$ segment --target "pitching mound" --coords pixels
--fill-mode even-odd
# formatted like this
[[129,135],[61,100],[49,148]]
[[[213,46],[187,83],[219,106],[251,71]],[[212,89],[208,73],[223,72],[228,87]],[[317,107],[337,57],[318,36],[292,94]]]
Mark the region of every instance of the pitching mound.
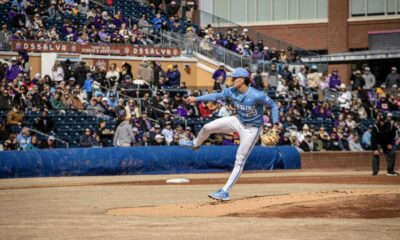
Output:
[[196,204],[184,204],[127,208],[109,209],[106,214],[118,216],[152,216],[175,217],[219,217],[223,216],[240,217],[283,218],[391,218],[400,217],[400,190],[396,191],[363,191],[337,191],[306,193],[297,193],[275,196],[257,196],[225,202],[210,201],[206,203]]

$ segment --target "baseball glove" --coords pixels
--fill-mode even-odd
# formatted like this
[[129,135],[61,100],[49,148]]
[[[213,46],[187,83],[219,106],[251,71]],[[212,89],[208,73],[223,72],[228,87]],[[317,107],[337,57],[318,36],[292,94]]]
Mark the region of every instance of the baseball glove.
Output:
[[277,132],[273,130],[268,131],[268,132],[261,136],[261,141],[264,145],[269,146],[274,146],[278,143],[279,139],[279,136]]

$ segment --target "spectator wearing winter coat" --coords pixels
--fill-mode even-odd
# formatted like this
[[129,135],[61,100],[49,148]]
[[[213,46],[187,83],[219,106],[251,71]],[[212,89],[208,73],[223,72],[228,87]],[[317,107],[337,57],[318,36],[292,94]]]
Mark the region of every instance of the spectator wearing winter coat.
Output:
[[376,83],[376,79],[374,74],[372,74],[369,67],[365,67],[364,72],[365,73],[361,76],[364,78],[365,82],[364,88],[365,90],[369,90],[373,88],[374,87]]
[[367,130],[363,133],[362,138],[362,142],[361,140],[362,145],[365,150],[370,150],[372,146],[371,141],[372,126],[369,126]]
[[315,151],[322,151],[323,149],[323,143],[318,132],[314,132],[312,138],[313,146]]
[[64,106],[61,99],[61,94],[56,92],[50,99],[50,103],[52,108],[53,109],[57,110],[64,109]]
[[391,89],[393,85],[396,85],[398,88],[400,85],[400,75],[397,71],[397,69],[396,67],[392,67],[391,70],[391,74],[390,72],[386,78],[386,87],[387,89]]
[[138,71],[138,78],[143,80],[146,81],[149,86],[152,86],[154,82],[154,72],[153,68],[149,63],[148,61],[144,61],[144,62],[140,64]]
[[235,145],[234,141],[233,136],[232,134],[226,134],[225,133],[224,138],[221,144],[221,145],[226,146],[231,146]]
[[84,82],[83,88],[87,95],[87,99],[91,99],[92,97],[93,88],[93,84],[94,80],[93,81],[92,75],[91,73],[87,73],[87,76]]
[[358,135],[354,135],[349,139],[348,144],[349,142],[349,147],[350,151],[356,151],[354,152],[360,151],[364,151],[364,150],[361,145]]
[[319,71],[318,73],[318,69],[317,65],[312,65],[311,68],[311,72],[307,74],[307,87],[312,89],[315,90],[319,89],[322,75]]
[[75,72],[75,76],[74,76],[76,80],[76,84],[77,84],[81,87],[82,87],[87,76],[88,70],[86,68],[86,63],[81,61]]
[[166,140],[167,145],[171,145],[170,144],[173,140],[174,132],[171,126],[172,125],[171,122],[167,121],[165,124],[165,128],[161,131],[161,133],[165,138],[165,142]]
[[114,63],[110,65],[110,67],[109,71],[107,71],[105,78],[106,78],[108,86],[106,87],[112,87],[116,84],[114,83],[118,83],[118,81],[120,78],[120,74],[118,70],[117,69],[117,65]]
[[122,15],[121,11],[119,9],[116,14],[115,14],[113,19],[113,23],[116,28],[116,29],[120,29],[122,24],[123,23],[128,24],[128,23],[127,19],[123,16]]
[[351,82],[352,90],[354,91],[358,89],[359,89],[359,87],[363,88],[365,85],[365,79],[363,78],[360,70],[356,70],[358,71],[355,71],[353,76],[352,77]]
[[176,16],[178,14],[180,7],[180,6],[177,2],[173,0],[174,1],[171,1],[168,5],[167,3],[166,9],[166,13],[168,18],[170,18]]
[[313,110],[313,116],[321,118],[326,118],[331,117],[332,113],[332,112],[328,107],[326,104],[318,104]]
[[268,86],[271,87],[277,88],[279,84],[279,75],[276,68],[276,64],[271,64],[271,68],[269,69],[267,73],[268,77]]
[[57,82],[58,83],[64,80],[64,71],[60,63],[58,62],[56,62],[53,67],[52,70],[52,77],[53,81]]
[[130,123],[131,115],[129,108],[126,105],[125,109],[124,120],[117,128],[114,135],[113,142],[114,146],[119,147],[129,147],[133,145],[135,141],[135,136],[133,133],[133,129]]
[[309,152],[314,151],[314,145],[312,140],[311,139],[311,135],[309,132],[307,135],[306,133],[304,140],[301,142],[299,147],[305,152]]
[[48,111],[44,110],[43,112],[42,110],[41,116],[36,119],[34,124],[34,128],[42,132],[47,133],[48,133],[54,130],[55,123],[54,122],[51,118],[48,117]]
[[200,117],[204,118],[208,118],[212,116],[212,112],[208,109],[207,104],[203,102],[201,102],[198,104],[198,108]]
[[333,70],[333,71],[328,81],[329,87],[330,88],[335,90],[338,89],[341,84],[341,80],[338,74],[338,71],[337,70]]
[[251,83],[253,86],[255,88],[262,91],[268,88],[268,78],[267,74],[260,69],[259,68],[256,72],[256,73],[251,74],[252,83],[251,81]]
[[175,63],[172,68],[173,69],[168,69],[167,74],[168,82],[167,80],[167,85],[173,87],[178,87],[180,86],[181,76],[179,69],[178,71],[178,67]]
[[84,135],[80,137],[79,144],[80,147],[92,147],[93,145],[94,140],[92,136],[91,135],[91,130],[88,128],[86,128],[84,132]]
[[9,94],[9,90],[5,89],[3,89],[1,94],[0,97],[0,109],[8,110],[12,109],[13,103],[13,101],[10,95]]
[[7,24],[3,24],[2,26],[2,30],[0,32],[0,45],[2,48],[2,49],[6,50],[10,48],[11,38],[12,34],[11,31],[8,30]]
[[26,150],[26,148],[31,141],[31,137],[28,128],[24,127],[21,132],[17,135],[17,141],[19,146],[22,150]]
[[290,70],[289,72],[289,66],[287,65],[285,65],[283,70],[279,72],[282,77],[283,78],[287,80],[288,84],[291,83],[292,79],[293,81],[293,76],[291,72]]
[[11,111],[7,113],[7,125],[22,125],[24,121],[24,113],[22,112],[21,111],[19,106],[14,106],[12,110]]
[[340,93],[339,91],[338,101],[340,105],[341,108],[346,108],[350,109],[351,99],[352,101],[352,95],[350,91],[348,91],[345,84],[341,84],[339,88]]
[[16,78],[17,78],[18,74],[23,73],[23,69],[22,66],[19,65],[18,66],[16,57],[12,57],[12,61],[11,63],[6,70],[5,75],[6,80],[10,83],[11,82]]
[[47,141],[42,141],[39,146],[40,149],[52,149],[57,148],[56,141],[54,140],[56,140],[54,136],[49,136],[51,137],[48,137]]
[[347,133],[344,133],[339,139],[339,146],[342,151],[348,151],[350,150],[349,146],[348,137]]
[[160,31],[163,24],[163,20],[160,13],[157,13],[155,17],[153,18],[152,23],[153,25],[153,29],[154,33],[158,33]]

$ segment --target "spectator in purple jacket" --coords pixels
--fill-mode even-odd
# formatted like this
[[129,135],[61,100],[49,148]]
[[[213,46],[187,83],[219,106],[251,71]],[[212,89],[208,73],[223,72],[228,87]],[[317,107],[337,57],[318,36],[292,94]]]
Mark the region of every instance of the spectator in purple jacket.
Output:
[[260,52],[258,48],[255,48],[252,55],[251,56],[252,59],[258,61],[263,61],[264,59],[264,54],[261,52]]
[[19,27],[19,19],[18,6],[14,4],[13,4],[10,11],[8,13],[8,25],[11,27]]
[[107,34],[106,28],[104,25],[98,33],[99,38],[102,42],[106,42],[107,37],[109,37],[108,32]]
[[184,106],[180,105],[177,107],[176,114],[177,115],[181,117],[187,117],[188,115],[188,111]]
[[10,83],[11,82],[16,78],[17,78],[18,74],[23,73],[23,68],[21,66],[17,64],[17,60],[16,57],[12,57],[12,61],[11,65],[8,66],[6,70],[5,75],[6,80]]
[[14,40],[25,40],[25,38],[22,33],[21,30],[17,30],[15,34],[12,35],[11,39]]
[[319,103],[313,110],[313,116],[316,117],[323,118],[327,118],[331,117],[332,113],[332,111],[331,111],[328,103],[322,104],[323,103]]
[[180,80],[181,76],[179,70],[178,71],[178,66],[175,64],[174,64],[172,69],[168,69],[167,74],[168,80],[167,85],[170,86],[175,87],[179,87],[180,85]]
[[338,89],[341,84],[341,80],[338,74],[338,72],[335,68],[329,78],[328,83],[329,81],[329,87],[332,89],[336,89],[334,90]]
[[128,23],[125,17],[123,16],[122,15],[121,11],[119,10],[115,15],[113,19],[113,22],[114,26],[118,29],[121,27],[122,23],[128,24]]
[[229,134],[225,134],[224,139],[222,142],[222,145],[226,146],[230,146],[234,145],[234,142],[233,135]]

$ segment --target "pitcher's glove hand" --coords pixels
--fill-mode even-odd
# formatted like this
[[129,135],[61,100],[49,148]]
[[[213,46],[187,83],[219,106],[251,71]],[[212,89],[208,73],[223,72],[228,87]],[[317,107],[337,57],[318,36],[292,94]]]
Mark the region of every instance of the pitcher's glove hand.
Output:
[[279,139],[279,136],[277,131],[275,130],[271,130],[261,136],[261,140],[264,145],[269,146],[274,146],[278,143]]

